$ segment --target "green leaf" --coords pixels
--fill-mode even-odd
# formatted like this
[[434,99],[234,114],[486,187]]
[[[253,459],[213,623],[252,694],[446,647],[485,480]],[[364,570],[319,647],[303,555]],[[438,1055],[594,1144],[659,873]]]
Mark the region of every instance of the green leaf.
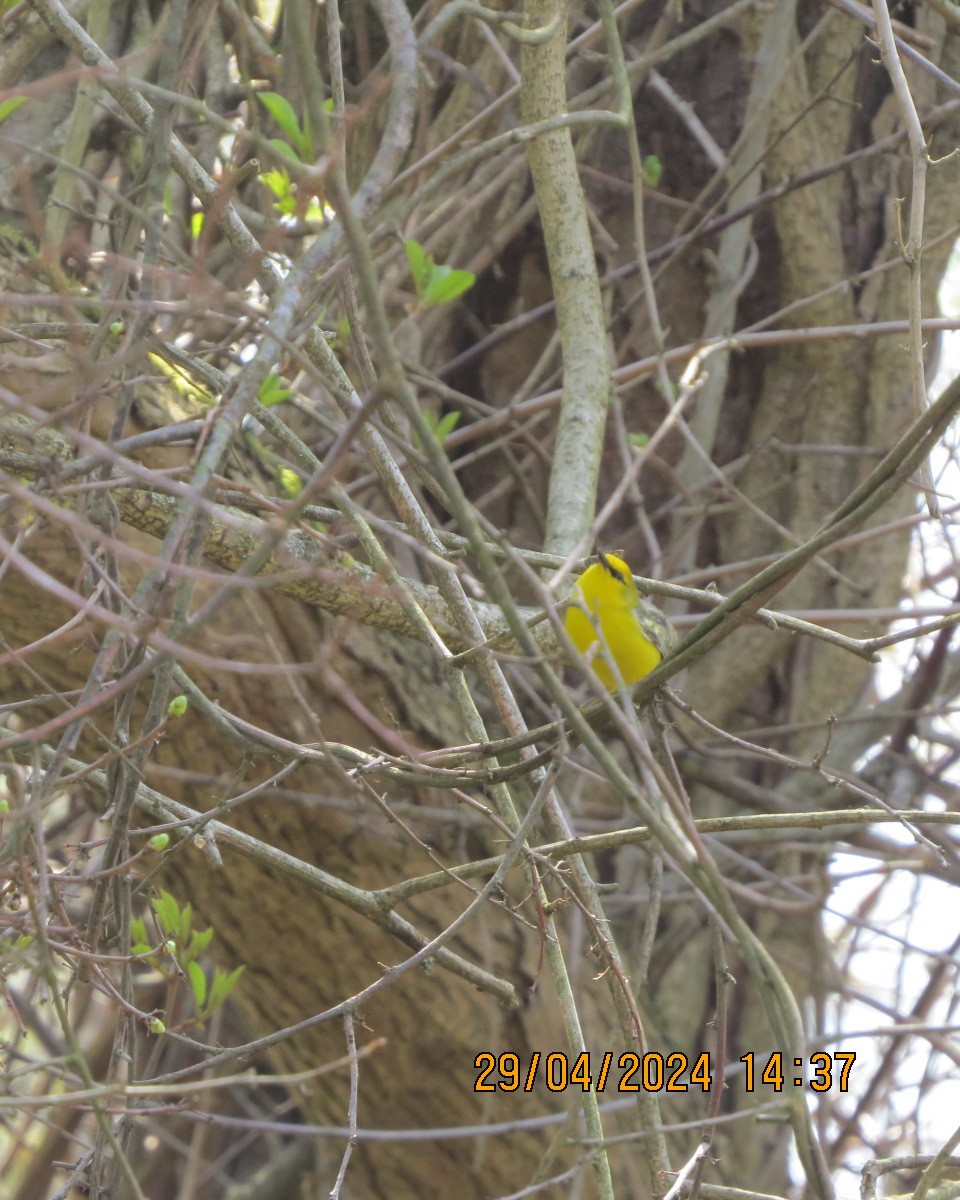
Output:
[[[138,944],[143,945],[149,950],[148,936],[145,923],[141,918],[132,918],[130,924],[131,939]],[[134,951],[138,953],[143,951]]]
[[131,947],[131,954],[136,955],[140,955],[147,954],[152,948],[148,943],[141,941],[136,941]]
[[258,400],[266,407],[274,406],[289,398],[294,394],[293,390],[285,387],[282,382],[280,376],[276,373],[271,372],[260,386]]
[[432,305],[438,305],[454,300],[472,287],[476,280],[475,274],[466,270],[456,270],[445,266],[436,268],[424,298],[426,302]]
[[160,853],[168,847],[170,840],[169,834],[165,833],[161,833],[155,835],[149,839],[149,843],[150,849],[156,853]]
[[192,212],[190,222],[192,240],[199,240],[203,229],[205,214],[203,211]]
[[432,256],[427,256],[419,242],[409,238],[405,243],[406,252],[417,294],[423,299],[430,284],[434,268]]
[[334,210],[327,204],[322,204],[317,197],[313,196],[309,200],[307,208],[303,215],[304,222],[316,225],[322,225],[326,222],[328,215],[333,215]]
[[165,1033],[166,1029],[164,1022],[158,1017],[153,1017],[148,1020],[147,1025],[148,1030],[152,1033],[158,1035]]
[[627,440],[630,445],[641,449],[646,447],[649,443],[650,439],[649,435],[644,433],[628,433]]
[[18,937],[15,943],[15,949],[18,951],[26,950],[32,944],[34,940],[33,936],[24,934]]
[[207,948],[213,936],[213,928],[209,927],[203,931],[193,931],[191,937],[189,947],[184,951],[183,955],[184,961],[191,962],[197,959]]
[[653,188],[657,187],[661,178],[663,169],[660,159],[655,155],[648,155],[644,160],[642,166],[642,183]]
[[165,891],[161,891],[160,895],[152,901],[152,906],[161,929],[166,934],[176,933],[180,920],[180,909],[172,895]]
[[207,994],[207,979],[201,967],[195,960],[186,964],[186,972],[190,982],[194,998],[195,1006],[198,1013],[203,1009]]
[[192,905],[187,903],[180,912],[180,917],[178,926],[176,931],[178,946],[186,946],[191,930],[193,915]]
[[184,715],[188,707],[188,697],[184,694],[179,694],[170,700],[167,709],[168,715],[172,717],[180,717]]
[[[429,409],[423,409],[422,415],[426,423],[441,444],[456,427],[462,414],[458,411],[450,411],[440,418],[436,417]],[[423,449],[419,436],[414,431],[414,440],[418,449]]]
[[274,208],[283,215],[289,215],[294,212],[296,206],[290,177],[287,171],[282,168],[278,170],[265,172],[260,176],[260,182],[270,190],[276,199]]
[[182,397],[192,405],[210,405],[214,403],[214,398],[212,394],[196,384],[191,377],[181,368],[167,361],[158,354],[149,351],[147,356],[152,366],[165,377],[168,384]]
[[293,469],[283,466],[277,467],[277,475],[278,485],[283,495],[289,498],[294,498],[302,491],[303,483],[298,474]]
[[213,982],[210,991],[210,998],[207,1011],[212,1013],[219,1009],[229,996],[245,970],[245,965],[240,965],[227,975],[219,967],[215,969]]
[[276,198],[280,199],[291,194],[291,183],[289,175],[285,169],[263,172],[259,177],[260,182],[269,189]]
[[9,812],[9,801],[4,797],[0,797],[0,814]]
[[25,96],[12,96],[0,102],[0,125],[28,101],[29,97]]
[[443,444],[445,440],[454,430],[459,422],[461,415],[460,411],[450,411],[443,416],[437,424],[435,430],[438,440]]
[[294,162],[299,162],[300,160],[296,150],[281,139],[269,139],[269,143],[280,156]]
[[259,92],[258,97],[273,119],[294,145],[300,145],[303,136],[298,119],[294,110],[286,98],[276,92]]
[[285,167],[278,170],[265,172],[259,176],[260,182],[266,186],[276,198],[275,209],[282,215],[290,215],[295,212],[296,206],[291,179]]

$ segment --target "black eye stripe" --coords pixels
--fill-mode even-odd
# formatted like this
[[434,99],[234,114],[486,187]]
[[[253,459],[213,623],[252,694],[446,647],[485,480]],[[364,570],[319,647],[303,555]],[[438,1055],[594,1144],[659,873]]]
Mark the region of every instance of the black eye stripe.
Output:
[[614,578],[622,584],[626,583],[623,573],[615,567],[604,553],[600,552],[598,555],[598,560],[605,570]]

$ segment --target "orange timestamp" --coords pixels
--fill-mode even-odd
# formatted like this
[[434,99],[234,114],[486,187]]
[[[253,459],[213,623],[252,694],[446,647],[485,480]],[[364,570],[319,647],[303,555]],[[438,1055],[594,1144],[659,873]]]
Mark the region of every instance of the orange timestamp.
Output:
[[[611,1051],[595,1054],[585,1051],[575,1056],[562,1052],[533,1052],[522,1063],[519,1054],[508,1052],[498,1054],[486,1050],[475,1055],[474,1066],[479,1073],[474,1084],[474,1092],[531,1092],[538,1081],[553,1093],[572,1088],[602,1092],[608,1089],[621,1093],[642,1092],[685,1092],[698,1088],[705,1093],[711,1089],[713,1075],[709,1052],[703,1052],[693,1060],[683,1052],[638,1054],[629,1050],[617,1056]],[[850,1072],[856,1059],[856,1052],[816,1052],[805,1060],[774,1051],[759,1069],[757,1056],[750,1052],[738,1060],[745,1064],[745,1091],[754,1093],[758,1084],[780,1093],[786,1084],[799,1088],[807,1083],[814,1092],[823,1093],[835,1088],[841,1092],[848,1092]]]
[[805,1074],[808,1065],[811,1073],[809,1085],[813,1091],[823,1093],[835,1088],[841,1092],[848,1092],[850,1072],[856,1058],[856,1052],[836,1052],[832,1055],[826,1052],[817,1052],[810,1055],[806,1062],[803,1058],[786,1056],[779,1050],[769,1055],[758,1077],[756,1071],[756,1056],[752,1053],[741,1056],[739,1061],[745,1064],[745,1089],[747,1093],[755,1091],[757,1077],[761,1086],[770,1087],[776,1092],[782,1091],[785,1084],[801,1088],[806,1081]]
[[690,1069],[690,1058],[680,1051],[668,1054],[623,1052],[618,1057],[611,1051],[595,1054],[585,1051],[575,1056],[560,1052],[542,1053],[536,1050],[522,1065],[518,1054],[481,1052],[476,1055],[473,1066],[480,1072],[474,1084],[474,1092],[531,1092],[538,1080],[551,1092],[561,1092],[571,1088],[604,1092],[610,1084],[610,1090],[622,1093],[637,1092],[685,1092],[698,1086],[705,1093],[710,1090],[712,1077],[709,1052],[700,1053]]

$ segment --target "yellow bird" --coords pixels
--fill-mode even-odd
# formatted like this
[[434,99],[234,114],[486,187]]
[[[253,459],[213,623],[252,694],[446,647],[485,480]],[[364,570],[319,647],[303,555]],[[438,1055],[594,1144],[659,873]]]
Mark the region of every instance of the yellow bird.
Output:
[[[653,605],[641,600],[628,564],[618,556],[600,553],[596,563],[587,568],[576,583],[564,620],[566,630],[577,650],[591,661],[592,668],[602,684],[611,691],[617,690],[618,683],[608,663],[606,655],[615,662],[623,683],[630,686],[646,676],[658,665],[675,640],[675,633],[665,618]],[[600,644],[601,638],[606,651],[605,655]]]

